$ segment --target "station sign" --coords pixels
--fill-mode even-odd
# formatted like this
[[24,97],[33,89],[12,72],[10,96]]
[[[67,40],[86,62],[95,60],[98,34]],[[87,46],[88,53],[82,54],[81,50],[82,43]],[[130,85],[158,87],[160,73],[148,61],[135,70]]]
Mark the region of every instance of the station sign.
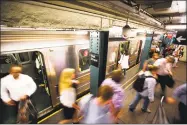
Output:
[[100,66],[99,65],[99,54],[91,53],[90,55],[90,59],[91,63],[90,61],[91,65],[92,65],[96,67]]
[[176,44],[187,45],[187,30],[183,31],[178,31],[176,37],[177,38],[175,38],[173,43]]

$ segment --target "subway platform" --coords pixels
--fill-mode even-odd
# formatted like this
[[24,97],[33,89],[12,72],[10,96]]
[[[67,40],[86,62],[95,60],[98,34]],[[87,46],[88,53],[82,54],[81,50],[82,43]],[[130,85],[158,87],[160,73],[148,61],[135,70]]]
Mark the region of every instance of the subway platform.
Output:
[[[160,85],[157,86],[155,92],[155,101],[152,103],[150,103],[149,108],[152,112],[150,113],[145,113],[141,111],[142,102],[140,102],[137,106],[136,110],[133,112],[129,112],[128,108],[129,106],[129,105],[134,98],[136,93],[134,89],[132,89],[132,83],[128,84],[128,86],[124,88],[125,94],[125,102],[122,115],[119,118],[118,123],[121,124],[151,124],[153,121],[154,116],[155,118],[156,112],[160,104],[161,96],[161,90]],[[177,68],[173,68],[174,79],[176,83],[175,84],[174,88],[171,89],[167,87],[167,91],[166,95],[169,97],[171,97],[174,89],[180,85],[186,83],[186,71],[187,67],[186,66],[186,62],[179,62]],[[163,102],[163,106],[165,110],[169,123],[173,124],[178,123],[179,116],[178,111],[178,103],[173,104],[169,104],[165,102]],[[38,122],[38,123],[43,124],[56,124],[61,120],[63,120],[62,109],[60,109],[49,116]]]

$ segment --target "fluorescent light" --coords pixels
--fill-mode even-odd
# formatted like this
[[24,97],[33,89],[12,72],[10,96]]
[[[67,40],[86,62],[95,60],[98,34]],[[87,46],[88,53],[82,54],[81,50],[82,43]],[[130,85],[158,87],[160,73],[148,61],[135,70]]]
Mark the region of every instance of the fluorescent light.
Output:
[[173,29],[186,29],[186,25],[166,25],[166,29],[170,30]]

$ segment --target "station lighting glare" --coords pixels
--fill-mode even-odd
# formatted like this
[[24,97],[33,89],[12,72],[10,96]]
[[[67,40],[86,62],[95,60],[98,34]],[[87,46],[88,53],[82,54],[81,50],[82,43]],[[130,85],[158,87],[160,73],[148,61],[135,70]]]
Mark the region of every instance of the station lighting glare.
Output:
[[186,16],[182,16],[181,19],[180,23],[181,22],[182,23],[186,23]]
[[186,25],[166,25],[166,29],[170,30],[175,29],[179,29],[183,30],[186,29]]
[[88,34],[88,31],[77,31],[76,34],[79,35],[84,35]]

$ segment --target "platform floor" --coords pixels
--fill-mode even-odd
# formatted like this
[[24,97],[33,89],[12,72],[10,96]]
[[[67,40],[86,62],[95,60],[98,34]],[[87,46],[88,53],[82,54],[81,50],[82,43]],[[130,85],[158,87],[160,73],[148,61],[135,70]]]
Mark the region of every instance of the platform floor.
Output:
[[[160,102],[161,96],[160,97],[161,91],[160,85],[158,85],[155,91],[155,99],[154,103],[150,103],[149,108],[152,112],[150,113],[143,113],[141,110],[142,103],[139,103],[136,109],[133,113],[128,111],[128,107],[132,100],[133,100],[136,93],[135,90],[132,89],[132,86],[125,90],[127,98],[126,96],[126,99],[125,104],[123,109],[124,111],[123,115],[120,118],[120,123],[133,124],[150,124],[152,121]],[[172,93],[175,88],[182,84],[186,82],[186,72],[187,66],[186,68],[186,63],[182,62],[179,62],[177,68],[173,68],[174,79],[176,82],[176,83],[173,89],[171,89],[167,87],[167,93],[166,91],[167,96],[172,96]],[[178,104],[170,104],[164,103],[163,105],[166,112],[166,114],[170,123],[177,123],[178,119]]]
[[[132,85],[128,85],[130,86],[124,90],[126,95],[124,104],[123,113],[124,111],[123,115],[120,116],[119,119],[118,123],[125,124],[148,124],[152,123],[153,118],[160,103],[161,95],[160,97],[161,90],[160,85],[158,85],[155,91],[155,101],[149,105],[149,109],[153,112],[149,113],[143,113],[141,110],[142,102],[138,104],[137,108],[136,109],[133,113],[128,111],[129,104],[131,103],[134,98],[136,93],[135,90],[132,89]],[[186,63],[184,62],[179,62],[177,68],[173,68],[174,80],[175,78],[176,83],[173,89],[167,88],[167,96],[172,96],[172,93],[175,88],[180,85],[186,82],[186,68],[187,70]],[[178,104],[170,104],[164,103],[163,105],[170,123],[177,123],[178,117]],[[62,112],[62,110],[60,110],[55,113],[41,122],[39,123],[46,124],[55,124],[59,122],[59,121],[63,119]]]

